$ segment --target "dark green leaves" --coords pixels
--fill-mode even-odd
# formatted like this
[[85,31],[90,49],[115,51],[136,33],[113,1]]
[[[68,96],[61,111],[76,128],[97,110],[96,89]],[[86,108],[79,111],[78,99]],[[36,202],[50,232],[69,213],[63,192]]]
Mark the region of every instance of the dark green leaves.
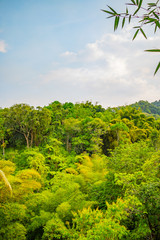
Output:
[[146,35],[141,27],[140,30],[144,37],[147,39]]
[[138,7],[136,11],[134,12],[133,16],[137,14],[137,13],[140,9],[142,5],[143,1],[144,0],[138,0],[140,1],[137,0],[136,2]]
[[132,40],[134,40],[136,37],[140,29],[138,29],[135,33]]
[[125,16],[122,21],[122,29],[124,27],[125,21]]
[[[153,53],[158,52],[160,53],[160,49],[150,49],[148,50],[144,50],[147,52],[155,52]],[[160,62],[159,62],[154,73],[154,76],[160,68]]]
[[160,49],[152,49],[148,50],[144,50],[146,51],[149,52],[160,52]]
[[114,9],[107,5],[108,7],[112,12],[112,14],[118,15],[117,14],[117,13]]
[[[154,32],[155,34],[158,28],[159,30],[160,28],[160,6],[159,4],[160,0],[158,0],[155,2],[146,3],[147,7],[142,4],[146,1],[140,0],[130,0],[130,3],[125,4],[127,5],[125,12],[119,13],[112,8],[113,7],[108,6],[109,10],[102,10],[105,12],[109,15],[108,18],[114,17],[115,18],[114,25],[114,31],[116,31],[119,25],[121,18],[122,20],[122,28],[123,28],[126,22],[126,18],[128,21],[128,23],[130,23],[132,18],[136,20],[137,20],[138,25],[133,28],[136,28],[136,31],[132,39],[133,40],[136,38],[139,33],[140,32],[147,40],[147,37],[144,30],[143,30],[146,25],[153,26]],[[132,12],[129,11],[128,7],[135,7],[134,11]],[[156,50],[148,50],[148,52],[159,52],[159,49],[154,49]],[[159,63],[155,71],[155,75],[156,74],[160,67],[160,63]],[[139,12],[139,11],[141,11],[140,15]]]
[[133,28],[138,28],[134,35],[132,40],[134,40],[139,32],[141,32],[143,36],[147,39],[147,37],[143,30],[140,26],[135,27]]
[[116,16],[115,18],[114,27],[114,31],[117,30],[119,22],[119,16]]
[[160,67],[160,62],[159,62],[154,73],[154,76],[156,74]]
[[135,1],[133,0],[130,1],[135,5],[136,5]]

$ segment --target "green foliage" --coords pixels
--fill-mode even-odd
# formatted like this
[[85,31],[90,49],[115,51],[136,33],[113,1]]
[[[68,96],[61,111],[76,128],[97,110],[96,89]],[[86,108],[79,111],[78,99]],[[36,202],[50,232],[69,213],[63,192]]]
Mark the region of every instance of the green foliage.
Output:
[[8,203],[0,207],[0,239],[7,239],[5,240],[14,239],[20,239],[25,240],[26,238],[26,233],[27,231],[24,225],[23,224],[26,218],[26,207],[23,205],[15,203]]
[[21,224],[17,222],[16,222],[14,223],[13,223],[7,226],[0,230],[0,239],[3,240],[8,240],[12,239],[17,240],[21,239],[22,240],[26,240],[26,232],[27,232],[25,227]]
[[[140,32],[147,40],[147,37],[143,29],[147,25],[154,27],[154,33],[156,33],[157,29],[160,29],[160,15],[159,8],[160,10],[159,0],[155,1],[157,2],[146,3],[146,5],[145,6],[145,1],[141,0],[130,0],[130,3],[127,3],[126,9],[125,11],[121,13],[117,13],[112,7],[108,6],[108,10],[101,10],[104,12],[108,14],[109,15],[108,19],[114,17],[114,32],[118,28],[120,21],[120,19],[122,19],[121,24],[122,22],[122,28],[123,28],[127,19],[129,24],[131,23],[131,19],[133,19],[137,21],[136,25],[134,27],[136,30],[132,40],[134,40]],[[145,51],[149,52],[160,52],[160,49],[151,49]],[[156,74],[160,67],[160,62],[159,62],[155,70],[154,75]],[[128,11],[128,6],[132,6],[133,8],[133,12]]]
[[42,237],[43,240],[47,240],[48,239],[53,240],[60,239],[64,240],[69,239],[70,235],[69,232],[62,221],[55,215],[54,216],[51,220],[49,220],[44,228],[44,233]]
[[[105,110],[99,104],[94,106],[91,102],[73,104],[69,103],[62,104],[56,101],[46,107],[34,109],[24,104],[16,106],[3,110],[0,135],[1,139],[5,139],[8,143],[5,148],[5,159],[2,151],[0,162],[0,239],[24,239],[28,240],[37,239],[68,239],[72,240],[97,239],[120,239],[139,240],[150,239],[157,240],[160,234],[160,214],[159,210],[160,200],[159,184],[160,172],[160,155],[159,151],[160,145],[160,121],[151,115],[142,113],[140,109],[130,106],[121,107]],[[29,134],[29,149],[23,144],[25,139],[23,131],[28,128],[33,135],[33,139]],[[21,118],[20,123],[16,123],[10,119],[3,118],[4,112],[9,116],[16,114],[15,119]],[[22,115],[22,110],[26,110],[26,117]],[[21,137],[18,132],[22,126]],[[31,122],[31,113],[33,113],[33,122]],[[12,190],[12,197],[10,193],[9,184]],[[142,106],[148,107],[143,101]],[[31,149],[31,139],[33,141]]]

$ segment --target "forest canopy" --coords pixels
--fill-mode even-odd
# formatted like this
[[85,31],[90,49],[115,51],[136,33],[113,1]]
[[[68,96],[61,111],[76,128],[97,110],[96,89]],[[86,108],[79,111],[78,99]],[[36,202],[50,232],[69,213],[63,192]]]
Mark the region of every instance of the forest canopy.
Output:
[[[0,109],[0,139],[1,143],[0,172],[0,239],[6,240],[17,239],[27,240],[38,239],[70,239],[75,240],[94,239],[98,240],[113,239],[153,239],[158,240],[160,233],[160,134],[159,101],[152,103],[141,101],[132,105],[106,109],[99,105],[88,101],[74,104],[70,102],[62,103],[55,101],[46,106],[35,108],[26,104],[17,104],[8,108]],[[152,108],[157,110],[155,113]]]

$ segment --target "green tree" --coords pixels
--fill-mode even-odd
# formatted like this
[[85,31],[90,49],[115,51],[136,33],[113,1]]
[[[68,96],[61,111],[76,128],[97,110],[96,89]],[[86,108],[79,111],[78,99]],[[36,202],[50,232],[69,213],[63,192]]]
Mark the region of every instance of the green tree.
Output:
[[51,112],[47,109],[43,108],[43,109],[39,107],[36,111],[33,107],[26,104],[17,104],[15,105],[14,105],[10,108],[6,110],[6,123],[7,127],[11,129],[13,135],[19,134],[23,136],[25,139],[27,147],[28,148],[33,146],[33,142],[35,142],[35,144],[39,144],[45,136],[47,134],[48,130],[51,120]]
[[26,218],[26,209],[25,205],[16,203],[6,203],[6,204],[1,206],[0,211],[0,238],[1,240],[3,239],[7,240],[12,239],[18,240],[20,239],[25,240],[26,238],[26,233],[27,231],[24,225]]
[[34,108],[28,105],[24,104],[17,104],[8,109],[8,110],[6,114],[6,120],[7,126],[11,129],[12,133],[13,134],[17,134],[15,133],[21,134],[23,135],[26,141],[27,148],[29,148],[33,143],[33,133],[34,129],[36,126],[35,113]]
[[5,150],[7,143],[6,136],[9,131],[10,130],[6,128],[5,123],[5,113],[1,108],[0,110],[0,140],[3,153],[3,158],[5,158]]
[[[144,31],[144,27],[147,25],[154,27],[154,33],[156,33],[157,29],[160,29],[160,15],[159,8],[160,10],[159,0],[155,2],[145,3],[145,1],[141,0],[130,0],[130,3],[125,4],[127,5],[125,12],[119,13],[112,8],[113,7],[108,6],[108,10],[102,10],[109,15],[108,19],[109,18],[115,17],[114,26],[114,30],[117,30],[118,27],[120,22],[120,19],[122,19],[122,28],[123,28],[126,22],[127,19],[129,24],[130,23],[132,19],[137,20],[137,21],[134,27],[136,31],[133,37],[133,41],[135,39],[139,32],[147,39],[147,37]],[[160,52],[160,49],[150,49],[145,51],[152,52]],[[154,73],[155,74],[156,74],[160,67],[160,62],[159,62]],[[131,11],[130,13],[128,6],[134,7],[133,8],[133,12]]]
[[63,122],[63,126],[65,131],[66,139],[66,149],[67,151],[71,151],[72,147],[72,138],[76,136],[76,135],[80,130],[80,121],[78,119],[70,118],[69,119],[65,119]]

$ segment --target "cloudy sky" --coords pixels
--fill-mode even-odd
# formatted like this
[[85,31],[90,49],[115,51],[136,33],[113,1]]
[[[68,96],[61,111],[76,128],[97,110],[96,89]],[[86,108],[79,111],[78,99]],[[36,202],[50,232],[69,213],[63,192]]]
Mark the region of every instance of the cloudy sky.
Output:
[[131,40],[134,34],[131,26],[127,26],[124,30],[113,31],[113,19],[106,19],[106,14],[99,9],[106,9],[107,4],[112,6],[118,10],[124,10],[124,6],[125,0],[24,0],[0,0],[0,107],[9,107],[14,104],[19,103],[27,103],[34,106],[44,106],[58,99],[61,103],[68,102],[80,102],[89,100],[94,103],[99,102],[103,107],[123,105],[133,103],[140,100],[154,101],[160,99],[160,72],[154,78],[153,74],[159,59],[157,54],[147,53],[143,49],[159,48],[160,34],[152,35],[149,29],[149,35],[147,40],[140,36],[134,41]]

